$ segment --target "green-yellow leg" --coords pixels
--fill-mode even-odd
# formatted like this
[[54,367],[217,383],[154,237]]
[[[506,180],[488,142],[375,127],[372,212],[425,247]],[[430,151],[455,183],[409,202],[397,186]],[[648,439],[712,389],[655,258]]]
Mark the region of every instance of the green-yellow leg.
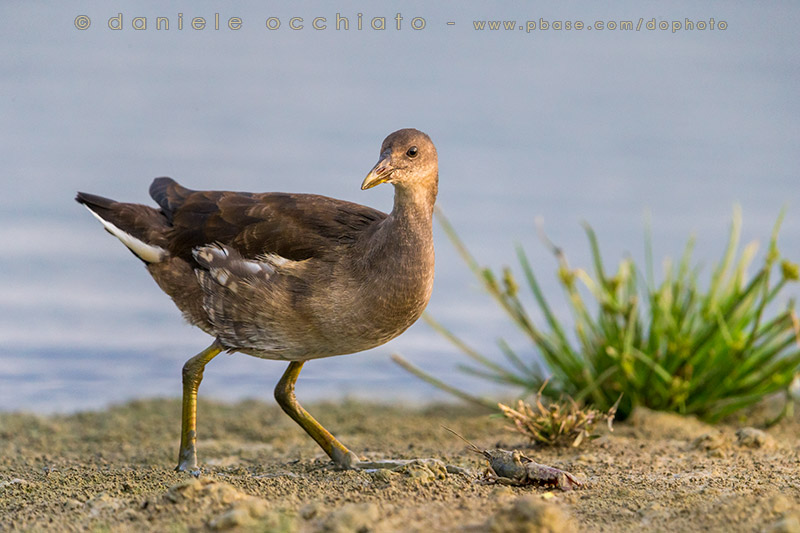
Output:
[[187,361],[183,367],[182,375],[183,379],[182,420],[181,439],[179,457],[179,462],[176,471],[187,471],[196,476],[200,473],[197,463],[196,448],[196,424],[197,392],[202,379],[205,365],[224,349],[217,339],[209,347]]
[[346,469],[355,468],[359,460],[357,456],[351,452],[307,412],[298,402],[295,396],[295,385],[304,362],[291,362],[275,389],[274,396],[281,408],[315,440],[338,467]]

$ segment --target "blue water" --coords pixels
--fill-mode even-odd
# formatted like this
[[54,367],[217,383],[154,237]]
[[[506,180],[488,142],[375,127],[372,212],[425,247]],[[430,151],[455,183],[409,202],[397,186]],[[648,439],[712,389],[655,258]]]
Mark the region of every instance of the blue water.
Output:
[[[0,209],[0,409],[63,413],[148,396],[178,396],[182,362],[209,344],[208,336],[188,326],[136,260],[72,199],[78,189],[128,201],[146,202],[151,178],[166,174],[193,188],[313,192],[391,209],[390,187],[359,191],[360,180],[375,162],[382,137],[400,127],[415,127],[430,133],[440,153],[440,204],[480,262],[496,267],[514,261],[513,243],[523,243],[560,317],[570,320],[554,277],[554,260],[535,238],[534,219],[542,216],[549,237],[565,249],[574,266],[590,266],[581,220],[593,223],[611,269],[626,252],[641,260],[644,213],[651,213],[656,256],[677,256],[691,231],[698,235],[697,258],[709,269],[722,250],[734,203],[742,205],[745,241],[766,239],[781,207],[788,207],[779,246],[791,259],[800,260],[800,98],[800,53],[797,46],[800,5],[786,1],[756,6],[747,2],[617,2],[612,9],[590,2],[536,6],[527,2],[506,2],[496,8],[480,2],[338,3],[335,8],[318,1],[229,7],[209,2],[144,2],[123,10],[123,30],[113,31],[106,24],[122,9],[99,1],[70,4],[4,3],[0,9],[0,97],[2,182]],[[300,399],[334,399],[346,396],[422,402],[444,396],[389,362],[388,355],[397,351],[416,364],[474,393],[493,393],[493,386],[455,371],[463,356],[421,322],[393,342],[365,353],[308,363],[297,386]],[[500,359],[494,340],[502,335],[532,359],[535,355],[476,284],[442,233],[437,228],[437,280],[429,312],[473,345]],[[285,364],[235,355],[219,357],[209,365],[200,395],[230,400],[247,397],[268,398]],[[609,20],[706,21],[715,18],[716,31],[570,31],[474,30],[472,20]],[[209,20],[206,30],[176,29],[178,13]],[[215,14],[243,19],[239,31],[210,29]],[[354,29],[359,12],[365,22],[383,15],[390,30]],[[148,17],[148,30],[136,31],[130,25],[134,16]],[[351,21],[349,31],[333,29],[337,12]],[[170,31],[154,30],[157,16],[170,18]],[[328,30],[311,29],[314,17],[326,17]],[[75,29],[79,14],[92,19],[88,30]],[[290,17],[303,17],[303,30],[288,29]],[[278,31],[264,27],[269,16],[283,21]],[[425,18],[423,31],[409,28],[414,17]],[[404,17],[401,31],[393,29],[398,11]]]

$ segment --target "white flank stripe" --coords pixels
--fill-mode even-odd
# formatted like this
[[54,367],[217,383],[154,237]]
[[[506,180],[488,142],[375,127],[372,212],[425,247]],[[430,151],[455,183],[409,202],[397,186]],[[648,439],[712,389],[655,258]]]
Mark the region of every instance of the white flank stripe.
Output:
[[167,251],[160,247],[148,244],[120,229],[108,221],[104,219],[87,206],[84,205],[90,213],[102,223],[105,228],[116,237],[140,258],[149,263],[159,263],[165,256]]

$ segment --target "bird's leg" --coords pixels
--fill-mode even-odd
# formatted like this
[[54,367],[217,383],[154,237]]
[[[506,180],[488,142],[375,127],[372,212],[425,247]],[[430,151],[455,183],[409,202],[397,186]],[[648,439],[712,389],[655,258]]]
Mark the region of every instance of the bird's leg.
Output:
[[370,461],[360,461],[356,454],[350,451],[312,417],[297,401],[295,395],[295,385],[304,362],[291,362],[275,389],[274,395],[280,407],[314,439],[331,459],[337,467],[344,469],[353,469],[372,470],[383,469],[394,470],[414,464],[418,464],[429,469],[437,475],[444,475],[448,472],[459,473],[466,473],[463,468],[446,465],[438,459],[414,459]]
[[202,379],[205,365],[225,348],[216,340],[209,347],[190,359],[184,364],[182,372],[183,385],[181,441],[179,455],[179,462],[176,471],[188,471],[193,475],[198,476],[200,472],[197,464],[196,447],[196,424],[197,392]]
[[275,398],[282,409],[314,439],[337,466],[344,469],[354,468],[359,461],[358,457],[341,443],[306,411],[298,402],[295,395],[295,383],[305,362],[291,362],[276,387],[274,393]]

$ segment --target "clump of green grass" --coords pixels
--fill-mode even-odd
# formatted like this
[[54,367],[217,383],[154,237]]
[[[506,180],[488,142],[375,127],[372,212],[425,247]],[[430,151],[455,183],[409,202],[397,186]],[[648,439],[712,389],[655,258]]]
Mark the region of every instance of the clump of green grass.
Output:
[[622,260],[613,276],[606,272],[595,233],[589,225],[584,225],[591,249],[593,272],[570,266],[564,253],[547,241],[558,262],[557,278],[569,303],[573,323],[571,336],[552,310],[521,246],[516,251],[523,275],[543,319],[536,324],[520,299],[520,285],[508,266],[498,272],[481,267],[440,212],[438,217],[445,231],[479,281],[519,329],[529,337],[541,357],[531,353],[526,360],[501,339],[498,344],[507,364],[500,364],[473,349],[428,315],[426,321],[463,351],[477,365],[459,367],[470,374],[523,389],[523,394],[531,394],[549,380],[551,384],[546,394],[552,398],[567,396],[607,412],[623,394],[619,414],[624,419],[635,406],[695,415],[713,422],[779,391],[787,392],[800,366],[800,328],[793,301],[775,312],[771,305],[786,286],[799,278],[798,265],[780,257],[776,243],[782,214],[775,225],[765,257],[752,277],[746,274],[756,255],[757,245],[752,243],[739,252],[741,213],[735,209],[727,246],[719,264],[713,269],[707,288],[698,284],[700,268],[692,264],[693,238],[676,267],[667,260],[662,281],[655,283],[649,231],[646,237],[646,275],[628,257]]

